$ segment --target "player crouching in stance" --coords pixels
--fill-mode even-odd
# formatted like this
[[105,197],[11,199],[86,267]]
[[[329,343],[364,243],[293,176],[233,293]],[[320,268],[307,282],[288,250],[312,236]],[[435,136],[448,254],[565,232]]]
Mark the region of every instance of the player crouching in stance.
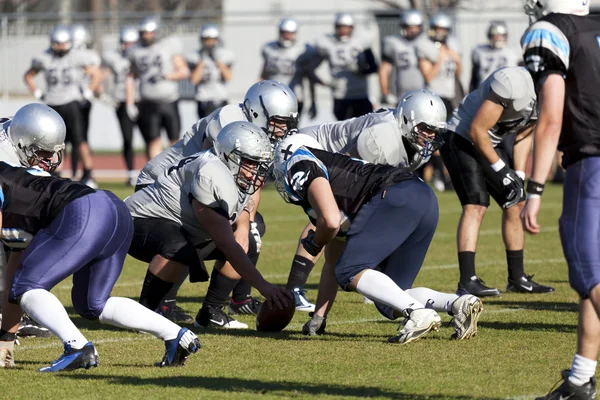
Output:
[[[110,192],[96,191],[81,183],[50,176],[44,171],[14,167],[0,162],[0,224],[2,228],[25,229],[35,235],[26,250],[18,258],[12,257],[8,267],[9,294],[4,299],[0,347],[0,367],[14,367],[13,345],[21,314],[19,307],[61,339],[64,344],[64,353],[48,367],[41,368],[42,373],[98,366],[98,354],[93,344],[87,340],[70,319],[61,303],[49,290],[73,274],[72,302],[77,313],[83,317],[120,327],[151,333],[165,341],[166,353],[157,366],[171,366],[182,365],[190,353],[196,352],[200,346],[198,339],[192,332],[175,324],[128,298],[110,297],[110,293],[120,274],[133,233],[132,218],[125,204]],[[48,107],[46,123],[52,122],[64,132],[66,128],[60,116]]]
[[[374,301],[381,314],[390,319],[405,317],[397,335],[389,342],[408,343],[440,327],[441,320],[437,310],[453,313],[454,338],[459,340],[473,337],[477,331],[477,320],[482,309],[481,301],[473,295],[461,296],[437,292],[427,288],[410,289],[421,267],[438,222],[438,206],[436,197],[430,187],[405,169],[384,165],[371,164],[339,154],[322,151],[318,142],[306,135],[297,134],[283,140],[279,147],[291,152],[291,156],[285,157],[286,152],[276,151],[274,170],[277,189],[286,202],[303,207],[317,228],[301,241],[304,249],[315,256],[325,248],[326,261],[321,277],[315,313],[302,331],[309,334],[324,333],[326,316],[331,307],[337,292],[336,281],[345,291],[356,291]],[[423,148],[428,148],[443,128],[430,126],[413,120],[405,123],[414,123],[412,132]],[[335,238],[346,237],[346,243]]]

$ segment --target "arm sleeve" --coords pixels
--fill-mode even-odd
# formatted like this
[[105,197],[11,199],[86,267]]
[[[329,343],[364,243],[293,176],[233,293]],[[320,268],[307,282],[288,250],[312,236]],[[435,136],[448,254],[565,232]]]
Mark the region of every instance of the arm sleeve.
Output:
[[521,44],[525,65],[534,78],[534,82],[538,83],[543,77],[553,73],[559,74],[564,76],[569,68],[570,50],[569,42],[565,34],[555,25],[547,21],[539,21],[534,24],[526,31],[521,40]]
[[235,192],[235,187],[231,190],[227,190],[227,185],[221,184],[220,186],[214,175],[213,177],[205,176],[199,171],[195,174],[193,182],[190,188],[190,202],[192,197],[202,204],[203,204],[211,208],[228,219],[230,219],[230,214],[237,200],[237,195]]

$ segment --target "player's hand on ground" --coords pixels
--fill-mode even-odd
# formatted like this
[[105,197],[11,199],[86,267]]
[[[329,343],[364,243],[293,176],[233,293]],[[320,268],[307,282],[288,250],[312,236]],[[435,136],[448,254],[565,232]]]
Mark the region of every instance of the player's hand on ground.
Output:
[[14,361],[14,341],[0,341],[0,368],[11,368],[15,366]]
[[271,310],[275,308],[282,309],[288,306],[288,302],[293,301],[293,298],[291,292],[285,289],[269,283],[265,281],[265,287],[257,288],[261,294],[261,295],[265,297],[267,305]]
[[541,228],[537,221],[537,216],[539,212],[541,204],[541,197],[530,197],[526,202],[524,207],[521,213],[521,219],[523,224],[523,228],[530,234],[537,234],[540,232]]
[[304,325],[302,329],[302,334],[310,336],[321,335],[325,333],[326,323],[326,317],[319,316],[314,313],[310,313],[311,319],[306,323]]
[[506,165],[501,169],[497,173],[501,180],[503,187],[504,196],[506,201],[502,206],[506,209],[511,207],[523,200],[524,196],[524,187],[523,182],[515,172]]

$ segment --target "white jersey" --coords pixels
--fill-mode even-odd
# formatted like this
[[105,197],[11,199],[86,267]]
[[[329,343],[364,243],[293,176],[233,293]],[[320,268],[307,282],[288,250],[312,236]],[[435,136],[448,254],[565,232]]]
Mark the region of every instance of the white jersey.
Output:
[[488,132],[493,145],[497,146],[508,134],[515,132],[528,125],[537,119],[536,93],[531,75],[524,67],[508,67],[497,70],[474,91],[465,97],[454,111],[448,125],[448,129],[457,133],[472,142],[470,135],[470,126],[477,112],[482,104],[492,93],[504,108],[498,123]]
[[[129,72],[131,68],[131,63],[125,52],[115,50],[115,51],[104,52],[102,59],[102,65],[110,70],[113,76],[113,96],[116,101],[121,102],[125,102],[126,98],[126,83]],[[139,88],[136,81],[135,101],[139,100]]]
[[223,127],[231,122],[240,121],[247,121],[244,113],[239,105],[227,105],[216,110],[204,118],[197,121],[184,135],[178,142],[155,157],[150,160],[140,172],[137,180],[136,185],[149,185],[155,182],[165,169],[172,164],[177,162],[184,158],[200,152],[202,150],[205,139],[214,142],[218,134]]
[[203,68],[202,79],[196,87],[196,91],[195,100],[203,102],[220,102],[227,101],[228,97],[228,92],[220,70],[216,63],[221,63],[229,67],[233,66],[234,60],[234,55],[230,50],[220,47],[215,47],[211,55],[206,49],[201,49],[192,54],[187,60],[194,68],[198,63],[203,62]]
[[80,83],[82,68],[94,65],[95,60],[89,58],[87,53],[84,51],[73,49],[62,56],[56,56],[53,50],[49,49],[32,59],[31,69],[37,72],[43,71],[46,84],[46,91],[44,99],[45,103],[52,106],[58,106],[81,100],[82,96],[80,88]]
[[495,48],[488,44],[480,45],[474,48],[471,55],[472,61],[472,81],[471,79],[472,90],[475,90],[484,80],[488,78],[491,73],[501,68],[517,66],[522,57],[516,50],[509,47],[499,48]]
[[[439,74],[430,82],[425,87],[444,99],[453,99],[456,94],[456,78],[457,64],[448,56],[440,69]],[[435,64],[439,57],[439,43],[434,42],[424,35],[417,40],[416,47],[418,59],[426,59]],[[450,36],[447,41],[447,47],[457,52],[460,56],[460,46],[457,40]]]
[[139,78],[141,99],[146,100],[163,103],[169,103],[179,100],[179,82],[171,80],[164,79],[165,75],[174,72],[173,57],[182,55],[182,47],[180,42],[173,38],[168,38],[157,41],[149,46],[138,45],[131,49],[127,52],[135,75]]
[[333,82],[333,99],[359,99],[368,97],[367,76],[363,74],[359,71],[359,58],[368,46],[356,35],[351,36],[348,41],[340,41],[335,35],[331,34],[320,38],[315,45],[316,55],[320,61],[324,60],[328,61]]
[[302,74],[303,64],[307,62],[307,58],[312,54],[310,49],[307,45],[296,42],[295,44],[289,47],[284,47],[277,41],[271,41],[264,45],[261,52],[264,62],[263,78],[267,80],[274,80],[285,84],[293,90],[296,95],[299,102],[304,101],[304,96],[302,84]]
[[393,110],[389,109],[383,109],[359,117],[341,121],[321,124],[300,129],[298,133],[308,135],[316,139],[325,151],[348,154],[355,145],[362,160],[378,164],[386,164],[396,166],[409,166],[414,167],[415,153],[407,150]]
[[191,202],[192,198],[205,205],[214,209],[228,218],[231,224],[235,222],[243,210],[249,196],[241,192],[236,184],[233,176],[225,164],[210,149],[185,158],[165,169],[154,184],[136,192],[124,200],[134,218],[160,218],[170,220],[182,226],[189,233],[194,246],[210,240],[195,216]]
[[395,80],[397,97],[401,97],[405,93],[409,91],[423,89],[425,86],[424,78],[419,68],[416,47],[417,39],[409,40],[396,33],[395,35],[386,36],[383,41],[382,58],[393,65],[396,73]]

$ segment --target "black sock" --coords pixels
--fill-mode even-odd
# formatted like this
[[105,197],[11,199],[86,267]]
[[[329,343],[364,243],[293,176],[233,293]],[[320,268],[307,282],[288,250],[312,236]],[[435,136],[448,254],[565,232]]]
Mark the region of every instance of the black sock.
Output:
[[238,280],[232,280],[220,274],[216,268],[214,267],[207,292],[203,305],[207,305],[215,307],[220,307],[228,301],[229,295],[237,284]]
[[16,338],[16,333],[10,333],[4,330],[0,329],[0,341],[14,341]]
[[519,279],[524,276],[524,250],[506,250],[506,255],[508,267],[508,271],[509,279],[514,281]]
[[232,296],[232,300],[237,303],[239,303],[251,298],[251,290],[252,288],[248,281],[242,278],[237,283],[233,290]]
[[143,285],[139,303],[154,311],[159,306],[160,302],[169,291],[174,284],[173,283],[164,281],[153,274],[148,269]]
[[83,174],[81,180],[83,181],[91,178],[91,176],[92,170],[87,169],[83,169]]
[[471,279],[471,277],[475,275],[475,252],[465,251],[458,253],[458,257],[460,276],[460,283],[468,283]]
[[286,289],[291,290],[304,287],[308,279],[309,275],[315,264],[310,260],[304,257],[296,255],[293,260],[292,266],[291,268],[286,286]]
[[172,287],[164,297],[161,302],[176,302],[176,298],[178,291],[185,281],[187,277],[189,274],[189,268],[186,266],[184,271],[178,281],[174,283]]

